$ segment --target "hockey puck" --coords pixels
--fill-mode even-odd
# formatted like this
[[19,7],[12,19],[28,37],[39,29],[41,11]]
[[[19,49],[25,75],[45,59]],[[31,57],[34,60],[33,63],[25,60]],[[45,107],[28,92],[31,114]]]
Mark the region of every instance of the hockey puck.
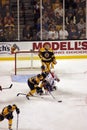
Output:
[[63,101],[61,100],[57,101],[60,103]]

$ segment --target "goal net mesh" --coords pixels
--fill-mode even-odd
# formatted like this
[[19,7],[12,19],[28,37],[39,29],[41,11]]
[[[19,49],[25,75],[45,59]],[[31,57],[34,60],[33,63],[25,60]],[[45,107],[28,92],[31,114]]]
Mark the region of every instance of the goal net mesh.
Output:
[[15,75],[20,74],[26,74],[31,72],[32,70],[35,74],[35,72],[40,70],[41,64],[40,57],[39,59],[38,52],[32,51],[17,51],[19,52],[15,52]]

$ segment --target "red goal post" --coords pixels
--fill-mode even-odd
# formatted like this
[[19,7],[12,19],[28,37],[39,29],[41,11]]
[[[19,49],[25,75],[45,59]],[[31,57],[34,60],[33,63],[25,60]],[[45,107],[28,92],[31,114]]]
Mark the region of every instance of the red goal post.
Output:
[[15,75],[17,75],[20,70],[20,73],[23,71],[24,74],[24,71],[28,71],[29,74],[29,71],[33,70],[33,71],[37,70],[38,72],[38,68],[40,71],[41,63],[40,59],[38,55],[38,51],[34,51],[33,50],[29,51],[19,51],[15,52]]

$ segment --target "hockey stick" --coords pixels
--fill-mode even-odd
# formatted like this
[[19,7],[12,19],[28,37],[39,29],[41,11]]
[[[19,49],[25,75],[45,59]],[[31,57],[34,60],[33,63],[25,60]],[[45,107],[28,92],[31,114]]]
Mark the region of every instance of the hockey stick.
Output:
[[17,114],[17,119],[16,130],[18,130],[19,118],[19,114]]
[[21,95],[25,95],[26,97],[26,94],[24,93],[18,93],[17,96]]
[[25,95],[28,100],[29,100],[29,96],[28,98],[27,94],[23,93],[18,93],[17,96],[21,95]]
[[[63,101],[61,100],[57,100],[51,92],[49,90],[49,94],[54,98],[52,99],[56,99],[54,100],[60,103]],[[18,93],[17,96],[24,95],[25,95],[28,100],[30,100],[29,96],[28,98],[27,95],[24,93]],[[31,97],[37,97],[43,99],[45,98],[43,97],[34,95]]]
[[57,100],[53,94],[49,91],[49,93],[55,101],[59,102],[60,103],[63,101],[61,100]]
[[[18,93],[17,96],[24,95],[25,95],[28,100],[31,98],[27,97],[28,96],[24,93]],[[43,99],[44,97],[39,96],[35,95],[32,95],[32,97],[37,97]]]
[[48,86],[47,89],[52,98],[56,101],[60,103],[63,101],[61,100],[57,100],[53,94],[51,93],[50,86]]
[[8,89],[12,88],[13,84],[11,84],[10,87],[2,88],[2,91],[4,89]]

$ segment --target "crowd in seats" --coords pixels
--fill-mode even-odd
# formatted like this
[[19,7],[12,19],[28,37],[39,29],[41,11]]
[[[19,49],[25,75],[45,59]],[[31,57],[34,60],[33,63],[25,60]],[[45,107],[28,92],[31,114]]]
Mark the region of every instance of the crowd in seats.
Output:
[[31,5],[33,8],[33,16],[31,17],[35,17],[33,19],[34,25],[33,26],[28,24],[28,22],[26,22],[22,31],[22,38],[23,36],[22,40],[26,41],[33,40],[37,40],[37,35],[36,37],[37,33],[38,31],[39,33],[40,27],[40,0],[31,0]]
[[15,29],[14,14],[13,16],[12,10],[10,4],[10,0],[3,0],[5,1],[1,0],[3,1],[0,3],[0,39],[1,43],[3,41],[12,41],[16,40],[17,36],[16,34],[17,34],[16,30]]
[[[33,8],[34,22],[34,26],[29,25],[27,21],[27,23],[24,23],[24,28],[20,31],[22,31],[22,39],[20,39],[24,41],[37,40],[46,40],[71,39],[86,39],[86,0],[65,0],[65,5],[63,8],[63,0],[42,0],[42,7],[40,1],[41,0],[31,0],[31,1]],[[3,2],[0,1],[0,41],[12,41],[17,40],[17,32],[15,23],[14,14],[10,5],[11,0],[2,0]],[[41,16],[40,8],[41,10],[42,8],[42,18]],[[42,23],[41,25],[41,20],[42,19]],[[24,11],[24,8],[23,9]]]
[[[65,11],[63,8],[63,0],[43,0],[42,9],[42,36],[38,36],[41,35],[41,30],[40,23],[39,21],[39,28],[37,30],[37,40],[49,40],[66,39],[86,39],[86,0],[65,0]],[[40,15],[35,22],[36,27],[38,27],[38,20],[40,21]],[[45,36],[46,34],[46,38]]]
[[33,30],[30,25],[26,24],[24,27],[22,32],[23,38],[22,40],[27,41],[28,41],[32,40],[33,36]]

